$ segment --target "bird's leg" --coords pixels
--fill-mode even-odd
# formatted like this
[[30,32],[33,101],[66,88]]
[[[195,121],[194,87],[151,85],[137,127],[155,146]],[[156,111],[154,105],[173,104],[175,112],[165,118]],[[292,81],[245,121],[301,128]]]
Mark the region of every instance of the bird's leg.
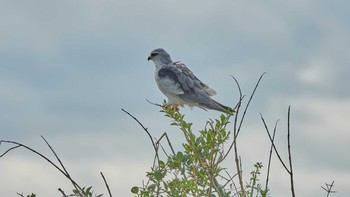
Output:
[[170,104],[166,102],[166,100],[163,101],[163,106],[165,107],[169,107],[178,112],[179,110],[179,105],[177,104]]

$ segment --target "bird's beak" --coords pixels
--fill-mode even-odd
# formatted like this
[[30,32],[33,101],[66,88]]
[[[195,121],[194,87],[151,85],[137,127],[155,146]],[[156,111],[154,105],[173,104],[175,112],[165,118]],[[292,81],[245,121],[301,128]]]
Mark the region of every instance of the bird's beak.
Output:
[[148,61],[152,59],[150,55],[147,59]]

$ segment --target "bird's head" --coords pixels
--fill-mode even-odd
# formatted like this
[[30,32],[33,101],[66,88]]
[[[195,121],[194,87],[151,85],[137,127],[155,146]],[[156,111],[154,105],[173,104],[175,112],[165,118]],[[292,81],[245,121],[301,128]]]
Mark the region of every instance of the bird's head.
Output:
[[173,62],[170,56],[164,49],[160,48],[157,49],[153,50],[148,58],[148,61],[151,60],[156,64],[154,65],[167,65]]

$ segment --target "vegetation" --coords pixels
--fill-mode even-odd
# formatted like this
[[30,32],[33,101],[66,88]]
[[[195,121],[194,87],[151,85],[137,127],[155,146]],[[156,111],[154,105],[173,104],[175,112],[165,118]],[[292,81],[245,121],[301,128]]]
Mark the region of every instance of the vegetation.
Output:
[[[194,132],[192,128],[192,123],[187,122],[184,115],[172,108],[165,105],[153,104],[161,107],[161,112],[167,117],[171,119],[171,126],[177,127],[182,133],[185,139],[182,145],[182,150],[175,151],[166,132],[158,139],[154,138],[142,124],[138,119],[123,109],[123,111],[135,120],[144,130],[147,134],[151,142],[155,152],[153,164],[150,169],[146,174],[146,180],[142,182],[142,186],[135,186],[131,188],[131,195],[142,197],[153,197],[168,196],[175,197],[196,196],[219,197],[265,197],[270,196],[269,179],[271,157],[274,152],[290,177],[291,196],[296,197],[295,192],[292,163],[290,133],[290,107],[288,111],[287,148],[289,157],[287,162],[282,160],[276,147],[274,142],[277,124],[277,121],[272,133],[270,131],[262,115],[261,118],[271,144],[270,152],[268,153],[267,174],[265,178],[266,182],[261,182],[261,169],[265,166],[260,162],[256,162],[253,166],[249,179],[244,178],[242,172],[242,165],[240,159],[239,148],[237,144],[240,131],[248,108],[263,75],[259,79],[246,105],[241,114],[241,105],[244,97],[236,80],[240,94],[240,98],[233,112],[228,111],[215,120],[208,120],[206,126],[198,132]],[[13,145],[12,147],[4,151],[0,156],[0,158],[7,154],[12,150],[21,147],[26,149],[34,153],[42,158],[49,163],[65,176],[72,184],[74,189],[67,195],[61,188],[57,189],[63,197],[100,197],[104,195],[96,194],[91,187],[81,187],[70,175],[56,153],[43,136],[42,138],[57,159],[58,165],[42,154],[31,148],[23,144],[13,141],[1,140],[0,144],[5,143]],[[230,170],[223,167],[222,164],[229,154],[233,154],[235,163]],[[326,183],[326,187],[322,187],[326,192],[328,197],[333,192],[334,181],[330,184]],[[108,184],[102,172],[100,172],[108,192],[108,196],[112,197]],[[35,193],[28,195],[17,193],[18,195],[24,197],[36,197]],[[235,174],[229,174],[232,170],[236,172]],[[167,147],[163,144],[164,140]]]

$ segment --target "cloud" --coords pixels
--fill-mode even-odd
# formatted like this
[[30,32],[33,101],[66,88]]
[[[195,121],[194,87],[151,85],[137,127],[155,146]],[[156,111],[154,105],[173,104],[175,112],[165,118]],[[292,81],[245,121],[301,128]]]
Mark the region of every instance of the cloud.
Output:
[[336,69],[332,69],[332,65],[334,65],[335,64],[327,61],[329,60],[325,60],[321,58],[314,58],[316,59],[311,59],[310,62],[304,63],[307,65],[298,71],[297,76],[305,85],[309,85],[309,86],[318,88],[327,89],[331,88],[334,84],[331,83],[335,81],[335,75]]
[[[299,180],[322,180],[322,172],[326,172],[324,176],[334,178],[339,185],[346,185],[340,173],[348,174],[346,159],[349,135],[347,131],[350,127],[346,118],[349,110],[349,78],[348,53],[350,26],[346,2],[329,3],[316,1],[267,2],[224,1],[220,2],[202,1],[181,2],[177,1],[67,1],[55,2],[48,1],[20,2],[12,1],[0,2],[0,36],[3,40],[0,44],[0,104],[2,111],[0,118],[2,138],[9,138],[33,144],[40,150],[47,150],[38,144],[41,133],[54,144],[72,168],[72,172],[78,170],[77,178],[98,180],[92,184],[100,184],[98,170],[105,169],[107,178],[118,187],[113,190],[130,196],[129,187],[140,183],[149,164],[142,155],[152,154],[152,148],[146,150],[145,146],[149,146],[147,136],[141,136],[142,130],[119,109],[123,107],[136,116],[157,136],[166,131],[181,146],[181,136],[174,128],[168,129],[168,120],[158,113],[159,109],[148,104],[145,99],[160,103],[164,97],[157,89],[153,77],[153,65],[145,60],[148,54],[153,48],[164,47],[171,53],[174,60],[181,60],[189,66],[199,78],[217,90],[217,100],[230,105],[237,96],[236,87],[229,75],[237,77],[245,94],[249,93],[261,73],[267,71],[248,112],[246,123],[247,132],[241,134],[242,146],[247,164],[261,159],[268,142],[260,139],[266,137],[259,116],[260,111],[269,122],[280,119],[281,134],[280,139],[283,144],[287,106],[292,105],[293,140],[295,149],[296,168],[303,170],[298,175]],[[41,161],[33,161],[30,156],[20,159],[16,152],[12,152],[12,157],[6,157],[0,164],[1,174],[6,173],[6,178],[15,173],[10,180],[0,178],[1,186],[9,181],[8,197],[23,188],[51,193],[57,189],[55,178],[39,167]],[[215,118],[218,114],[197,109],[191,110],[185,109],[186,117],[195,124],[195,129],[201,129],[209,117]],[[34,173],[43,179],[53,181],[51,186],[42,191],[41,184],[33,181],[25,185],[22,181],[31,179]],[[310,196],[315,190],[306,184],[299,184],[301,196]],[[320,177],[315,177],[315,172],[307,173],[306,167],[320,171]],[[285,176],[277,170],[274,179],[279,180]],[[251,142],[262,148],[256,152],[251,149]],[[288,180],[277,188],[288,189]],[[85,175],[93,170],[97,177]],[[22,174],[12,169],[26,169]],[[134,177],[130,177],[126,172],[132,172]],[[125,177],[123,183],[119,177]],[[348,192],[345,186],[342,191]]]

